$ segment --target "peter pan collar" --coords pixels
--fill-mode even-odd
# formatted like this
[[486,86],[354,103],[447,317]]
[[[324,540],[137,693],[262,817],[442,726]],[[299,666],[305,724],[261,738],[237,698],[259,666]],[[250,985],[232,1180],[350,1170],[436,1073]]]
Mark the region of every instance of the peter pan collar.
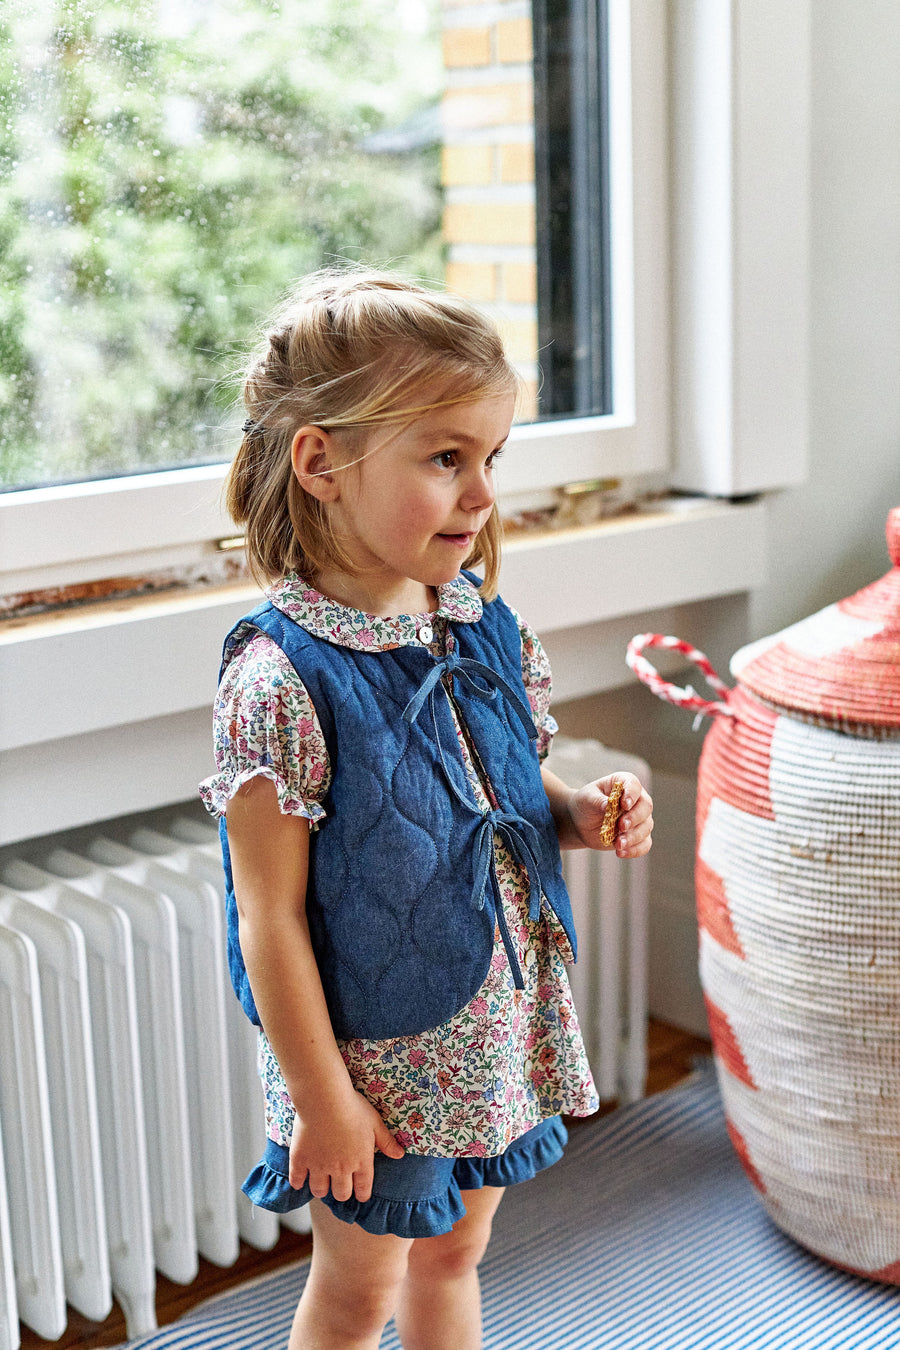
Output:
[[296,574],[292,574],[266,591],[266,597],[279,610],[312,635],[351,649],[363,651],[390,650],[400,646],[428,644],[426,629],[438,632],[446,627],[446,622],[473,623],[482,618],[482,602],[476,588],[462,575],[437,588],[438,606],[434,613],[380,617],[337,603],[322,594]]

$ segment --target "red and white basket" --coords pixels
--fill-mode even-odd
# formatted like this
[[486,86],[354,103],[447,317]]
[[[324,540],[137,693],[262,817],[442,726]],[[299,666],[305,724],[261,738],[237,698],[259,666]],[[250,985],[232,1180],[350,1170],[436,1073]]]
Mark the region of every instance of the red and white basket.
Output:
[[[737,1153],[773,1219],[795,1239],[834,1263],[885,1282],[900,1283],[900,512],[889,514],[887,534],[893,568],[879,582],[793,626],[737,652],[730,665],[738,686],[727,689],[701,654],[676,639],[644,634],[631,641],[627,660],[639,677],[664,699],[714,719],[702,751],[698,788],[696,888],[700,934],[700,970],[730,1133]],[[663,681],[642,653],[656,647],[675,648],[700,667],[718,697],[709,700]]]

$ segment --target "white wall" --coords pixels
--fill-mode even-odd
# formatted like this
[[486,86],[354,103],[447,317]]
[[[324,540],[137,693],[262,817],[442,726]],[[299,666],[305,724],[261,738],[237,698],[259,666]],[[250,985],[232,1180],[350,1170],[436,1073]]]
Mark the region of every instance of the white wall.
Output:
[[[767,634],[861,587],[888,569],[883,527],[889,507],[900,505],[900,4],[895,0],[816,0],[812,7],[811,281],[810,412],[810,475],[806,485],[774,495],[769,506],[769,582],[753,592],[743,612],[735,601],[720,602],[725,618],[712,659],[724,674],[728,655],[743,638]],[[691,735],[690,718],[659,703],[642,686],[557,706],[557,717],[569,734],[590,734],[644,756],[655,767],[658,840],[652,858],[651,1010],[690,1029],[703,1030],[703,1012],[695,970],[696,929],[692,916],[693,837],[687,822],[692,812],[693,780],[701,737]]]
[[811,472],[807,486],[781,493],[772,505],[770,536],[772,575],[770,584],[754,595],[751,624],[758,637],[851,592],[888,569],[883,529],[888,508],[900,504],[900,7],[895,0],[816,0],[812,8],[813,63],[812,126],[810,434]]

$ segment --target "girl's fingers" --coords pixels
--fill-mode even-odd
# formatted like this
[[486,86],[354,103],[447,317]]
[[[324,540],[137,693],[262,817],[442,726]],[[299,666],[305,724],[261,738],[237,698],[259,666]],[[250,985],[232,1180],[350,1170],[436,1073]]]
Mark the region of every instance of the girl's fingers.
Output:
[[311,1194],[317,1198],[323,1198],[330,1193],[335,1200],[347,1202],[354,1194],[359,1201],[370,1199],[373,1182],[373,1168],[370,1166],[353,1172],[342,1170],[329,1173],[324,1171],[309,1172],[305,1169],[289,1172],[289,1182],[293,1189],[301,1189],[307,1179]]
[[368,1169],[355,1172],[353,1176],[353,1181],[352,1192],[358,1201],[362,1202],[370,1200],[373,1184],[373,1168],[369,1167]]
[[404,1155],[405,1151],[388,1129],[380,1116],[375,1122],[375,1149],[387,1156],[398,1159]]
[[652,842],[651,837],[653,825],[652,815],[648,815],[635,826],[621,830],[617,837],[616,844],[616,852],[620,857],[625,856],[629,857],[640,856],[649,851]]
[[622,810],[626,811],[633,807],[641,798],[643,790],[640,782],[636,776],[630,773],[624,772],[612,776],[607,780],[601,780],[609,783],[611,788],[612,783],[616,778],[622,782],[623,788],[621,803]]
[[618,829],[620,833],[628,833],[640,827],[649,823],[649,828],[652,828],[652,801],[645,793],[637,805],[621,814],[618,821]]
[[354,1173],[341,1172],[332,1174],[330,1182],[331,1193],[334,1199],[340,1201],[348,1201],[354,1193]]
[[289,1162],[289,1176],[288,1174],[289,1185],[294,1189],[301,1189],[308,1176],[308,1168],[299,1166],[291,1160]]
[[323,1198],[328,1194],[331,1184],[331,1178],[328,1173],[317,1172],[310,1172],[308,1182],[310,1191],[312,1195],[319,1199]]

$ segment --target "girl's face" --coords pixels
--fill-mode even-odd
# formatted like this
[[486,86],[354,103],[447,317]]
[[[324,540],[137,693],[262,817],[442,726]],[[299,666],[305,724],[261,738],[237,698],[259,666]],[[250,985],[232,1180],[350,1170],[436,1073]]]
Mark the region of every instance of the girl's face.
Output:
[[[372,432],[360,452],[374,451],[360,462],[335,476],[339,494],[330,507],[338,538],[362,574],[359,578],[343,578],[339,598],[350,604],[346,586],[356,584],[368,601],[359,608],[388,607],[387,612],[420,612],[430,607],[428,590],[455,578],[476,537],[489,518],[495,499],[493,463],[508,435],[514,411],[515,395],[511,392],[429,410],[399,432],[387,425]],[[327,594],[328,577],[320,579]]]

